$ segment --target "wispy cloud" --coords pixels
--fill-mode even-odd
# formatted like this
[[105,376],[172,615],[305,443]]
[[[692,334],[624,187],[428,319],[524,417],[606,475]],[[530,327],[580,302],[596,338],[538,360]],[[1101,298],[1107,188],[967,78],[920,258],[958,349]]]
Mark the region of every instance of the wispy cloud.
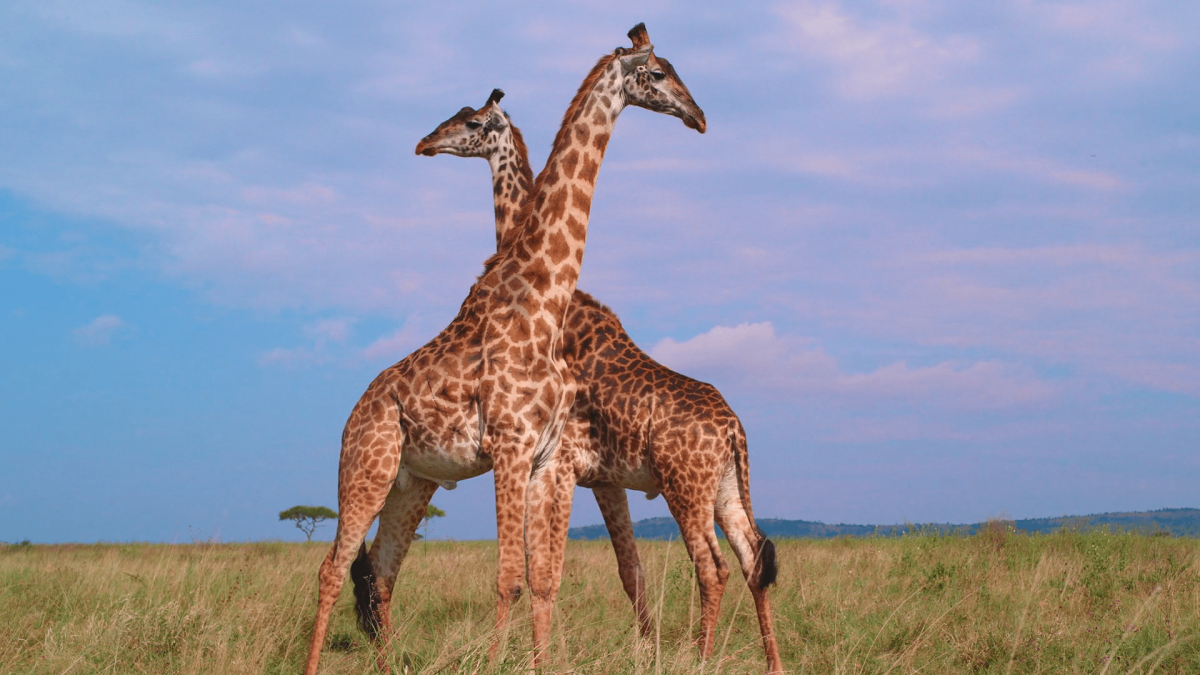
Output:
[[343,317],[316,321],[303,326],[302,331],[311,343],[292,348],[275,347],[260,355],[258,361],[259,365],[292,367],[326,363],[332,358],[331,347],[345,343],[352,333],[355,319]]
[[326,319],[307,325],[304,329],[305,333],[314,339],[319,348],[329,342],[344,343],[350,335],[355,321],[351,318],[336,318],[334,319]]
[[117,315],[107,314],[97,317],[87,324],[73,329],[71,333],[75,343],[85,347],[104,347],[109,345],[115,337],[131,327]]
[[257,360],[258,364],[264,366],[272,366],[293,367],[297,366],[319,364],[327,361],[327,357],[312,347],[303,347],[287,348],[275,347],[261,354]]
[[976,147],[963,146],[949,149],[943,159],[982,169],[1010,173],[1044,183],[1106,191],[1110,191],[1126,187],[1125,180],[1108,172],[1067,165],[1055,159],[1033,155],[1021,155]]

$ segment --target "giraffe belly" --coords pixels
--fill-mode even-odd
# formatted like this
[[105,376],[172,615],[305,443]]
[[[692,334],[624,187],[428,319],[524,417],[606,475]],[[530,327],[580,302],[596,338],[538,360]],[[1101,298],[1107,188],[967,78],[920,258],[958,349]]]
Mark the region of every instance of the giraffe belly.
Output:
[[446,489],[454,489],[456,482],[478,476],[492,470],[492,459],[481,453],[478,442],[466,442],[436,447],[416,445],[405,448],[402,454],[401,469],[411,475],[436,482]]
[[600,487],[617,487],[646,492],[648,500],[655,498],[661,491],[643,451],[644,443],[636,434],[627,434],[616,440],[607,442],[591,432],[588,419],[576,414],[566,427],[560,451],[574,467],[578,485],[585,488]]
[[653,499],[658,496],[660,489],[648,465],[644,462],[637,466],[632,466],[619,462],[591,466],[581,477],[577,484],[584,488],[601,487],[618,487],[645,492],[648,499]]

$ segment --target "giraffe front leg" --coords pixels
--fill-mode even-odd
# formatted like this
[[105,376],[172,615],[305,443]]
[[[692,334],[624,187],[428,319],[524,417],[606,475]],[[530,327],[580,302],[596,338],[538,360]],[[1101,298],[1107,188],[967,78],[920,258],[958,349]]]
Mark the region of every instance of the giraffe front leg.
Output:
[[539,666],[549,642],[554,602],[561,583],[567,534],[576,478],[571,467],[555,453],[544,465],[536,469],[531,479],[526,505],[525,532],[526,553],[529,561],[528,573],[532,607],[534,636],[534,666]]
[[623,587],[636,612],[640,633],[644,638],[652,633],[652,624],[646,603],[646,587],[635,540],[626,491],[619,487],[597,487],[592,490],[601,512],[613,546]]
[[493,473],[495,488],[498,552],[496,635],[489,652],[491,658],[496,659],[501,641],[507,641],[507,633],[511,604],[519,598],[523,588],[525,565],[523,541],[525,504],[532,465],[532,442],[523,443],[517,438],[495,443],[493,454]]

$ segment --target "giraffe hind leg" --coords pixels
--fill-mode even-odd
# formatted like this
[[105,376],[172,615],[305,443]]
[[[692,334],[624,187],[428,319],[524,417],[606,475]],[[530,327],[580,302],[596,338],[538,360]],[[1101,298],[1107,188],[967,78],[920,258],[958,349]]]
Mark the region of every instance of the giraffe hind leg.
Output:
[[772,613],[766,589],[777,577],[777,567],[774,544],[760,534],[749,516],[737,488],[736,477],[731,464],[723,476],[718,491],[715,507],[715,517],[737,557],[754,600],[769,673],[782,672],[782,665],[774,633]]
[[719,545],[714,529],[712,502],[707,500],[693,501],[679,495],[674,490],[663,492],[669,508],[679,526],[682,538],[695,568],[700,593],[701,613],[700,635],[697,642],[702,658],[706,659],[711,655],[714,645],[715,631],[721,600],[729,573],[729,568],[720,554]]
[[[357,407],[348,424],[344,439],[339,471],[339,516],[335,540],[318,573],[319,588],[318,607],[305,671],[306,675],[315,675],[332,610],[353,560],[359,552],[372,523],[383,507],[398,470],[403,433],[394,412],[389,413],[377,404],[370,413],[379,413],[364,421],[362,411]],[[359,441],[363,438],[370,439],[369,445]]]

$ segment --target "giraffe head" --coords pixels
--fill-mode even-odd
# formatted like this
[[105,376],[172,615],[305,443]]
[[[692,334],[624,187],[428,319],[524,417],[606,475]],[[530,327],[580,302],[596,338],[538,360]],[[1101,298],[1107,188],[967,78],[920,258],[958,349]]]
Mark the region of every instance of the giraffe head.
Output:
[[679,117],[686,126],[704,134],[706,128],[705,116],[672,66],[666,59],[655,55],[653,46],[650,42],[644,23],[640,23],[627,33],[633,44],[633,49],[618,48],[616,55],[621,63],[624,93],[628,104]]
[[511,126],[507,114],[497,105],[505,93],[499,89],[494,89],[485,105],[478,110],[466,106],[452,117],[442,123],[431,133],[419,142],[415,149],[416,154],[430,156],[443,153],[464,157],[477,157],[488,158],[498,150],[502,133]]

